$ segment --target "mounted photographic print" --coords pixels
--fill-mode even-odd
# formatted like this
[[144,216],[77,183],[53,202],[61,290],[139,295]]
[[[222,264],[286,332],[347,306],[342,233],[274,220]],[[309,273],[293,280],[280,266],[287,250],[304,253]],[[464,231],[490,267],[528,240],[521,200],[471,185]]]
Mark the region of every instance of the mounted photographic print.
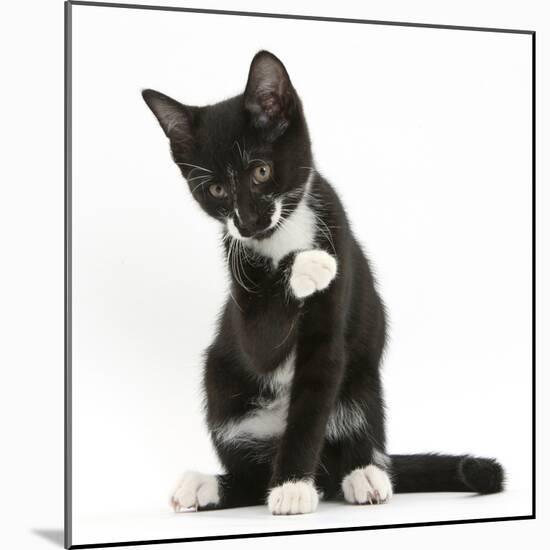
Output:
[[66,546],[76,548],[116,544],[169,542],[534,518],[533,200],[534,32],[527,31],[73,1],[66,5]]

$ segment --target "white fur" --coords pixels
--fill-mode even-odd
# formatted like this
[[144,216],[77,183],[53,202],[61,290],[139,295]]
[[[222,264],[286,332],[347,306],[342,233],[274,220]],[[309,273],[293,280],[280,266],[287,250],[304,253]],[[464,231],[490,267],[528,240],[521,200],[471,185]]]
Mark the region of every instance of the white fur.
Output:
[[275,227],[279,222],[281,218],[283,200],[281,199],[275,199],[274,204],[275,202],[275,207],[274,211],[272,215],[270,224],[267,229],[271,229]]
[[329,441],[336,441],[348,438],[356,433],[368,430],[367,421],[365,413],[365,408],[355,401],[347,401],[346,403],[338,402],[328,419],[326,436]]
[[[227,229],[229,234],[235,239],[243,241],[245,243],[249,242],[253,242],[253,238],[249,237],[242,236],[235,224],[232,217],[230,215],[226,221]],[[278,224],[281,218],[282,208],[283,199],[278,199],[274,200],[275,206],[273,214],[272,214],[270,223],[266,230],[272,229],[274,227]],[[235,208],[235,214],[240,221],[241,219],[238,208]]]
[[319,495],[312,481],[307,480],[291,481],[286,482],[281,485],[274,488],[269,492],[267,503],[270,512],[275,515],[302,514],[310,513],[315,511],[318,505],[319,499]]
[[391,481],[387,473],[375,465],[371,464],[365,467],[355,469],[342,480],[342,488],[346,501],[355,504],[380,504],[388,501],[392,495],[392,488]]
[[294,348],[285,361],[269,374],[263,377],[261,381],[264,386],[269,388],[274,393],[278,395],[289,392],[294,375],[296,354]]
[[337,263],[335,258],[323,250],[306,250],[297,254],[293,262],[289,284],[294,295],[299,299],[304,298],[318,291],[325,289],[335,277],[337,273]]
[[189,471],[185,473],[181,478],[171,496],[171,507],[177,512],[191,508],[197,509],[209,505],[216,505],[220,502],[219,485],[218,480],[216,476]]
[[223,425],[220,429],[216,430],[216,435],[221,441],[228,442],[244,442],[250,440],[264,440],[279,436],[284,432],[286,425],[286,420],[288,412],[288,397],[284,396],[273,400],[265,404],[250,414],[245,416],[238,421],[231,421]]
[[275,232],[270,237],[260,240],[251,239],[246,244],[257,253],[270,259],[276,267],[281,259],[292,252],[299,250],[310,249],[314,245],[315,235],[315,216],[304,198],[293,212],[283,221]]
[[257,440],[264,440],[279,436],[285,431],[290,395],[290,389],[294,373],[295,357],[294,349],[285,361],[276,369],[261,380],[262,384],[271,390],[275,395],[274,399],[258,402],[258,407],[237,421],[229,421],[214,431],[219,441],[236,443]]
[[[253,443],[257,441],[264,441],[281,436],[286,428],[291,387],[294,375],[296,354],[294,349],[285,361],[276,369],[261,379],[261,384],[274,394],[274,399],[257,400],[257,408],[237,420],[229,421],[214,429],[214,433],[218,441],[229,444]],[[365,432],[368,428],[364,407],[356,401],[338,402],[328,418],[326,437],[328,441],[336,441],[348,438],[359,432]],[[378,453],[373,461],[380,466],[385,465],[381,461],[382,453]]]
[[232,218],[233,217],[228,217],[226,222],[227,226],[228,233],[235,239],[240,240],[244,242],[250,241],[250,237],[245,237],[241,235],[234,222]]
[[[246,244],[257,253],[270,259],[276,267],[281,259],[292,252],[310,249],[315,245],[316,223],[315,214],[308,204],[308,195],[315,173],[311,171],[304,187],[304,195],[298,205],[286,219],[280,221],[283,201],[279,199],[280,210],[277,210],[278,204],[272,218],[272,227],[278,226],[276,230],[270,237],[261,240],[249,239]],[[278,211],[278,218],[277,223],[273,223],[274,218]]]
[[[257,241],[251,237],[245,237],[240,233],[233,220],[232,215],[226,218],[226,224],[228,232],[234,239],[240,240],[246,243],[257,243]],[[281,219],[283,204],[283,199],[279,198],[274,200],[274,211],[271,217],[270,223],[265,231],[272,229],[278,224]],[[235,208],[235,214],[240,221],[242,221],[238,208]]]
[[[295,368],[296,353],[293,349],[287,359],[276,369],[261,379],[261,384],[275,395],[273,399],[257,401],[257,407],[251,412],[237,420],[233,420],[225,423],[214,430],[215,436],[220,442],[238,444],[269,440],[281,436],[286,428],[290,394]],[[367,430],[367,422],[364,408],[361,404],[354,401],[342,403],[338,403],[329,416],[326,433],[327,440],[336,441],[348,438],[358,432]],[[378,460],[374,460],[375,464],[383,465]]]
[[[290,359],[272,375],[264,381],[265,385],[270,387],[276,396],[273,400],[258,401],[258,408],[236,421],[229,421],[213,431],[220,442],[240,444],[267,440],[281,436],[286,428],[292,378],[294,373],[294,354]],[[338,403],[329,416],[326,432],[326,440],[334,442],[348,438],[359,432],[365,432],[368,428],[367,422],[363,409],[355,401],[345,403]],[[373,459],[374,463],[382,467],[386,464],[379,458],[386,455],[379,453],[378,458]]]
[[[282,219],[282,214],[284,198],[275,199],[275,209],[268,229],[276,228],[272,235],[267,238],[258,240],[254,238],[242,236],[235,225],[231,216],[226,219],[227,230],[230,236],[244,243],[255,252],[271,260],[276,268],[282,258],[291,253],[300,250],[308,250],[314,248],[317,226],[315,214],[308,203],[309,191],[316,172],[311,171],[304,186],[304,195],[296,207],[286,219]],[[239,216],[238,210],[236,209],[237,216]]]

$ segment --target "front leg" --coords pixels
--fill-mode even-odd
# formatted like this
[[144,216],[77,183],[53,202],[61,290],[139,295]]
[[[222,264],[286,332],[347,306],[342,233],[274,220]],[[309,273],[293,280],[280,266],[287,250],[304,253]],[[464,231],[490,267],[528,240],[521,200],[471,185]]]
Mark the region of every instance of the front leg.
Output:
[[294,296],[300,300],[326,288],[327,288],[336,276],[337,272],[337,264],[336,260],[333,256],[321,249],[313,249],[296,253],[292,264],[289,282],[290,288]]
[[292,514],[314,512],[320,499],[315,486],[315,476],[326,433],[327,422],[337,396],[342,377],[344,361],[344,350],[340,319],[334,312],[338,294],[334,288],[329,292],[308,299],[301,322],[296,353],[295,373],[292,384],[285,431],[280,440],[275,457],[268,498],[268,507],[273,514]]
[[[333,314],[338,298],[338,291],[332,287],[330,294],[319,296],[315,293],[327,288],[336,276],[337,266],[335,258],[323,250],[314,249],[296,253],[293,258],[290,271],[289,286],[294,297],[300,300],[312,295],[302,319],[300,335],[298,341],[295,370],[288,411],[286,429],[281,439],[275,459],[268,498],[268,507],[273,514],[293,514],[314,512],[317,507],[319,498],[314,478],[325,436],[328,418],[335,401],[343,371],[343,339],[340,335],[339,319]],[[321,318],[327,321],[319,324]]]
[[333,335],[329,333],[319,333],[315,339],[299,344],[287,418],[287,425],[279,444],[274,463],[268,499],[268,507],[273,514],[288,514],[307,513],[315,511],[319,500],[314,478],[324,441],[329,414],[334,404],[342,376],[343,366],[342,352]]

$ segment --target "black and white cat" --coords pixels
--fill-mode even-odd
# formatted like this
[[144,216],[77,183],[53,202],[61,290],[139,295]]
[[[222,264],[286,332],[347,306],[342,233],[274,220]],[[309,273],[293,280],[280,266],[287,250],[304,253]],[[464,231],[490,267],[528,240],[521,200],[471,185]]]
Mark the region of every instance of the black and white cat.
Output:
[[227,261],[232,279],[230,293],[220,318],[218,331],[206,354],[204,381],[207,420],[214,445],[226,473],[214,476],[190,471],[183,476],[172,496],[174,510],[187,508],[206,509],[254,505],[266,502],[272,514],[313,513],[321,496],[326,499],[343,498],[352,504],[385,503],[394,492],[447,491],[498,492],[503,487],[503,469],[494,459],[431,454],[389,456],[385,450],[384,407],[379,366],[386,338],[385,312],[366,258],[353,234],[337,193],[315,168],[302,104],[281,61],[268,51],[260,51],[252,61],[244,94],[206,107],[186,106],[155,90],[143,90],[143,96],[170,141],[172,156],[188,183],[193,196],[206,213],[222,224]]

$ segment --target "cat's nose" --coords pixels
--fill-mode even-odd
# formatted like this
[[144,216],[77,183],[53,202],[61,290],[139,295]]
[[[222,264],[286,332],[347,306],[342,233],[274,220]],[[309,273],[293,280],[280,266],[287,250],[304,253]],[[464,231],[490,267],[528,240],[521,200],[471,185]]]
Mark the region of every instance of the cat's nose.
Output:
[[245,237],[249,237],[256,233],[258,229],[258,214],[251,213],[245,217],[235,216],[234,222],[241,235]]
[[247,223],[246,224],[241,223],[237,224],[236,224],[238,229],[240,233],[243,237],[249,237],[255,234],[256,232],[256,225]]

